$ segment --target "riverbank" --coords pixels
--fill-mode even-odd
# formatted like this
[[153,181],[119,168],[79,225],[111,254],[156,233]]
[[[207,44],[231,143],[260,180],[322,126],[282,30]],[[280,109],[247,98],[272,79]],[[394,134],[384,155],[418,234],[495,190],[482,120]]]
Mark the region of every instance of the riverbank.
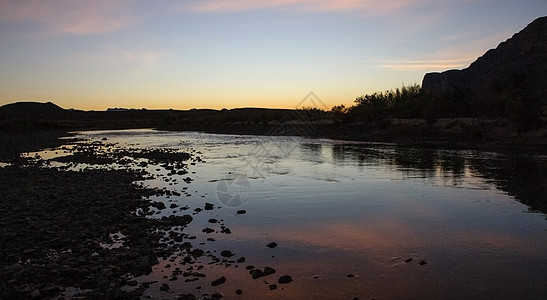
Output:
[[[14,135],[2,132],[6,142],[1,145],[0,179],[3,188],[0,194],[0,242],[2,255],[0,259],[0,299],[70,299],[74,298],[97,299],[140,299],[145,293],[167,295],[170,284],[201,282],[210,288],[198,289],[199,299],[218,299],[224,296],[216,289],[226,281],[226,277],[201,271],[205,264],[225,269],[246,262],[245,257],[234,257],[236,253],[227,249],[210,252],[201,249],[203,243],[194,244],[197,235],[189,235],[184,229],[197,218],[199,223],[209,224],[202,231],[199,239],[212,243],[211,233],[230,234],[230,229],[223,221],[199,216],[205,212],[211,213],[220,207],[197,196],[194,202],[187,202],[191,194],[184,189],[149,187],[143,183],[148,179],[186,185],[193,181],[191,166],[205,162],[199,157],[176,149],[138,148],[122,147],[104,140],[92,141],[58,138],[66,136],[60,132],[43,132]],[[259,268],[249,264],[245,268],[250,280],[269,276],[271,289],[278,284],[287,284],[293,280],[289,275],[272,275],[277,272],[270,266]],[[169,277],[143,281],[161,262],[162,271],[172,273]],[[196,299],[194,290],[189,287],[177,295],[170,295],[178,299]],[[246,289],[243,285],[233,291],[238,295]],[[155,199],[170,199],[178,199],[163,202]],[[236,214],[246,214],[243,209]]]

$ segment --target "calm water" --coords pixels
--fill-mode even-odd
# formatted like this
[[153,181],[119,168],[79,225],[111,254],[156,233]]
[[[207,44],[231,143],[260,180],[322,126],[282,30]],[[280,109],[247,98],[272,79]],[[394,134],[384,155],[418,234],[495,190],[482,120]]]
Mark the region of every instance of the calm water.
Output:
[[[227,267],[209,264],[205,256],[202,261],[207,278],[188,283],[183,280],[167,281],[163,276],[169,276],[176,261],[162,261],[151,275],[137,279],[141,281],[160,280],[149,288],[148,296],[174,298],[181,292],[200,294],[221,291],[227,299],[247,299],[313,298],[320,299],[395,299],[406,298],[489,299],[544,298],[547,294],[547,226],[546,215],[547,157],[536,155],[438,149],[421,149],[385,144],[371,144],[287,137],[265,137],[133,130],[119,131],[85,132],[82,136],[95,140],[104,139],[128,147],[181,149],[190,151],[204,161],[189,166],[187,176],[194,180],[188,183],[164,175],[144,183],[148,185],[183,192],[181,196],[157,197],[152,200],[165,202],[168,208],[158,212],[154,217],[173,214],[186,214],[208,202],[220,208],[198,214],[185,232],[197,237],[191,241],[194,247],[217,252],[227,249],[246,258],[246,262]],[[260,268],[270,266],[277,270],[276,274],[253,280],[244,266],[251,264]],[[231,230],[231,234],[201,232],[206,227],[218,229],[221,225],[208,223],[209,218],[217,218]],[[269,287],[283,274],[290,274],[294,281],[270,292]],[[226,275],[227,283],[211,288],[210,281]],[[169,282],[171,292],[159,292],[160,282]],[[171,202],[193,210],[168,209]],[[161,168],[149,168],[157,176],[167,172]],[[279,245],[272,249],[265,246],[274,241]],[[245,293],[237,297],[235,291],[239,287]],[[236,210],[246,209],[247,214],[237,215]]]

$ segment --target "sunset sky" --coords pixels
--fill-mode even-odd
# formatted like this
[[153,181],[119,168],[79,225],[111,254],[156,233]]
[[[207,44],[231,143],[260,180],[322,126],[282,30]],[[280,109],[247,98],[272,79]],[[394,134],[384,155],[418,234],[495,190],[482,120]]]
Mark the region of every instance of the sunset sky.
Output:
[[110,107],[145,108],[151,109],[172,108],[176,109],[254,107],[295,108],[311,90],[328,108],[340,104],[351,105],[356,97],[367,93],[399,87],[403,84],[420,84],[424,73],[466,67],[479,56],[522,29],[536,18],[547,15],[547,0],[363,0],[267,0],[136,1],[116,0],[73,1],[63,0],[0,0],[0,105],[20,101],[53,102],[64,108],[103,110]]

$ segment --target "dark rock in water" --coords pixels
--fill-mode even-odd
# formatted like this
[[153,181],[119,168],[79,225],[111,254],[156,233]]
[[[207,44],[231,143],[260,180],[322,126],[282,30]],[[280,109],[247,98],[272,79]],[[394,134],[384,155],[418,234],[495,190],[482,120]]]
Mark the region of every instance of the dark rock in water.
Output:
[[184,295],[180,295],[177,299],[178,300],[196,300],[196,299],[195,295],[191,294],[182,294]]
[[345,277],[352,278],[356,276],[353,274],[349,274]]
[[413,259],[414,258],[409,258],[407,259],[403,262],[407,263],[412,261]]
[[236,262],[241,263],[245,262],[246,258],[245,260],[245,257],[241,257],[237,259]]
[[224,297],[224,294],[221,292],[217,292],[213,294],[210,296],[214,299],[220,299]]
[[277,246],[278,244],[274,242],[272,242],[268,244],[267,247],[272,248],[278,247]]
[[235,213],[240,214],[246,214],[246,210],[239,210]]
[[423,260],[419,262],[419,265],[426,265],[427,263],[427,262]]
[[203,256],[204,252],[204,250],[200,249],[194,249],[191,253],[192,256],[196,258],[199,257]]
[[214,219],[209,219],[208,222],[211,223],[217,223],[218,221],[219,220],[212,218]]
[[215,232],[215,230],[211,228],[207,227],[203,229],[202,232],[209,233]]
[[212,287],[213,286],[217,286],[222,284],[226,282],[226,277],[224,276],[221,277],[211,282]]
[[285,275],[281,276],[278,280],[278,283],[281,284],[287,284],[293,281],[293,278],[289,275]]
[[270,267],[265,267],[264,270],[257,269],[253,269],[249,272],[252,276],[253,279],[257,279],[263,277],[273,274],[277,271],[276,270]]
[[229,258],[230,257],[236,255],[229,250],[224,250],[222,251],[221,252],[221,256]]
[[167,284],[165,283],[161,285],[160,290],[163,291],[168,291],[170,290],[170,286]]
[[269,287],[270,290],[274,290],[278,288],[279,287],[275,284],[270,284]]
[[269,275],[273,274],[277,271],[276,270],[270,267],[265,267],[264,269],[264,273],[266,276]]
[[235,293],[238,295],[242,295],[243,293],[242,289],[237,289]]
[[206,210],[210,210],[214,209],[214,204],[209,203],[205,203],[205,205],[204,209]]

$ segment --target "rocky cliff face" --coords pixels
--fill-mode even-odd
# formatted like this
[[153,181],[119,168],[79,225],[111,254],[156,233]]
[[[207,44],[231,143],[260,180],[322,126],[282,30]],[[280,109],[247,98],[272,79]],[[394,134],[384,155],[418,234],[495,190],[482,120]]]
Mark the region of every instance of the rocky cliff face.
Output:
[[521,31],[506,41],[501,43],[496,49],[491,49],[465,69],[459,70],[451,70],[440,73],[429,73],[425,75],[422,84],[422,90],[424,94],[438,98],[451,98],[466,97],[470,100],[492,97],[498,97],[503,94],[521,98],[535,98],[534,102],[547,103],[547,17],[541,17],[534,21]]

